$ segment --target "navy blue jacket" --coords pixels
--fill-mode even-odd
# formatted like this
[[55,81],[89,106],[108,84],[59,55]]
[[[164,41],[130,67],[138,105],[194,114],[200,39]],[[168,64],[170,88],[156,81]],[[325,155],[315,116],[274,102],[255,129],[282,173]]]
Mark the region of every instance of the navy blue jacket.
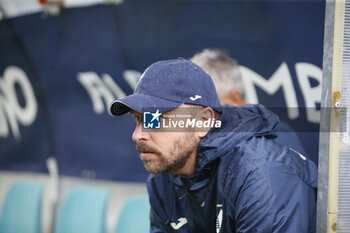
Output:
[[260,105],[253,105],[242,107],[229,107],[223,108],[221,119],[223,127],[210,130],[207,136],[201,140],[198,149],[195,174],[191,177],[179,176],[167,173],[150,175],[147,186],[151,205],[151,233],[166,232],[217,233],[246,232],[271,233],[279,232],[286,233],[292,233],[315,232],[317,169],[313,162],[298,154],[295,150],[277,143],[274,139],[275,135],[273,131],[278,123],[278,117]]
[[[307,154],[301,141],[299,137],[294,131],[292,127],[287,123],[283,121],[280,121],[278,127],[278,129],[276,133],[279,136],[274,140],[277,142],[283,145],[292,147],[293,148],[305,156],[310,154]],[[310,158],[310,156],[307,157]]]

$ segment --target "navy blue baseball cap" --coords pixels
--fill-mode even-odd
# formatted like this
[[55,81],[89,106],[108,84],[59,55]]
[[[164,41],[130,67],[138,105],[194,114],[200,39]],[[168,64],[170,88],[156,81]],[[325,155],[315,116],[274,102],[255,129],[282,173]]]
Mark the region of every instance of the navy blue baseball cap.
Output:
[[165,112],[172,110],[184,104],[200,105],[210,107],[219,112],[220,112],[220,102],[218,98],[214,84],[210,76],[197,65],[183,58],[179,58],[174,60],[165,60],[154,63],[145,70],[138,83],[133,94],[114,101],[111,106],[110,110],[113,115],[121,115],[127,113],[132,109],[142,113],[144,108],[158,108]]

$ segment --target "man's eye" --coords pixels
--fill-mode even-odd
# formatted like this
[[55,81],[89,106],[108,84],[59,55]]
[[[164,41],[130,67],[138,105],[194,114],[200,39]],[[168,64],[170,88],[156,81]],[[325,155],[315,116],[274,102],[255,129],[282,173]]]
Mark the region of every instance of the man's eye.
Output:
[[134,118],[137,124],[138,122],[139,124],[139,122],[141,119],[141,117],[139,116],[134,116]]

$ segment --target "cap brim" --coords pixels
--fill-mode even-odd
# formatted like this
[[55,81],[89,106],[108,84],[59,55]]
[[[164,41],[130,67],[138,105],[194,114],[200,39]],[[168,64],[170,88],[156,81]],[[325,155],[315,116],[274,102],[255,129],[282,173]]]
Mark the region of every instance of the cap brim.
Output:
[[153,96],[145,95],[137,93],[133,94],[120,99],[116,100],[111,104],[110,111],[112,115],[121,115],[127,113],[132,109],[138,112],[143,112],[144,109],[151,109],[149,108],[157,109],[161,109],[161,112],[167,112],[172,110],[178,107],[183,103],[176,102]]

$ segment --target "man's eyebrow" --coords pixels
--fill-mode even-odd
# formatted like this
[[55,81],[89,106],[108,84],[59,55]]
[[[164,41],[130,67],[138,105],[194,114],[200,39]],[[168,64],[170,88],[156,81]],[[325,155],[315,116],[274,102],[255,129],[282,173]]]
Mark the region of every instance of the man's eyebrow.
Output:
[[131,110],[130,113],[132,115],[135,117],[143,116],[142,115],[141,113],[134,110]]

